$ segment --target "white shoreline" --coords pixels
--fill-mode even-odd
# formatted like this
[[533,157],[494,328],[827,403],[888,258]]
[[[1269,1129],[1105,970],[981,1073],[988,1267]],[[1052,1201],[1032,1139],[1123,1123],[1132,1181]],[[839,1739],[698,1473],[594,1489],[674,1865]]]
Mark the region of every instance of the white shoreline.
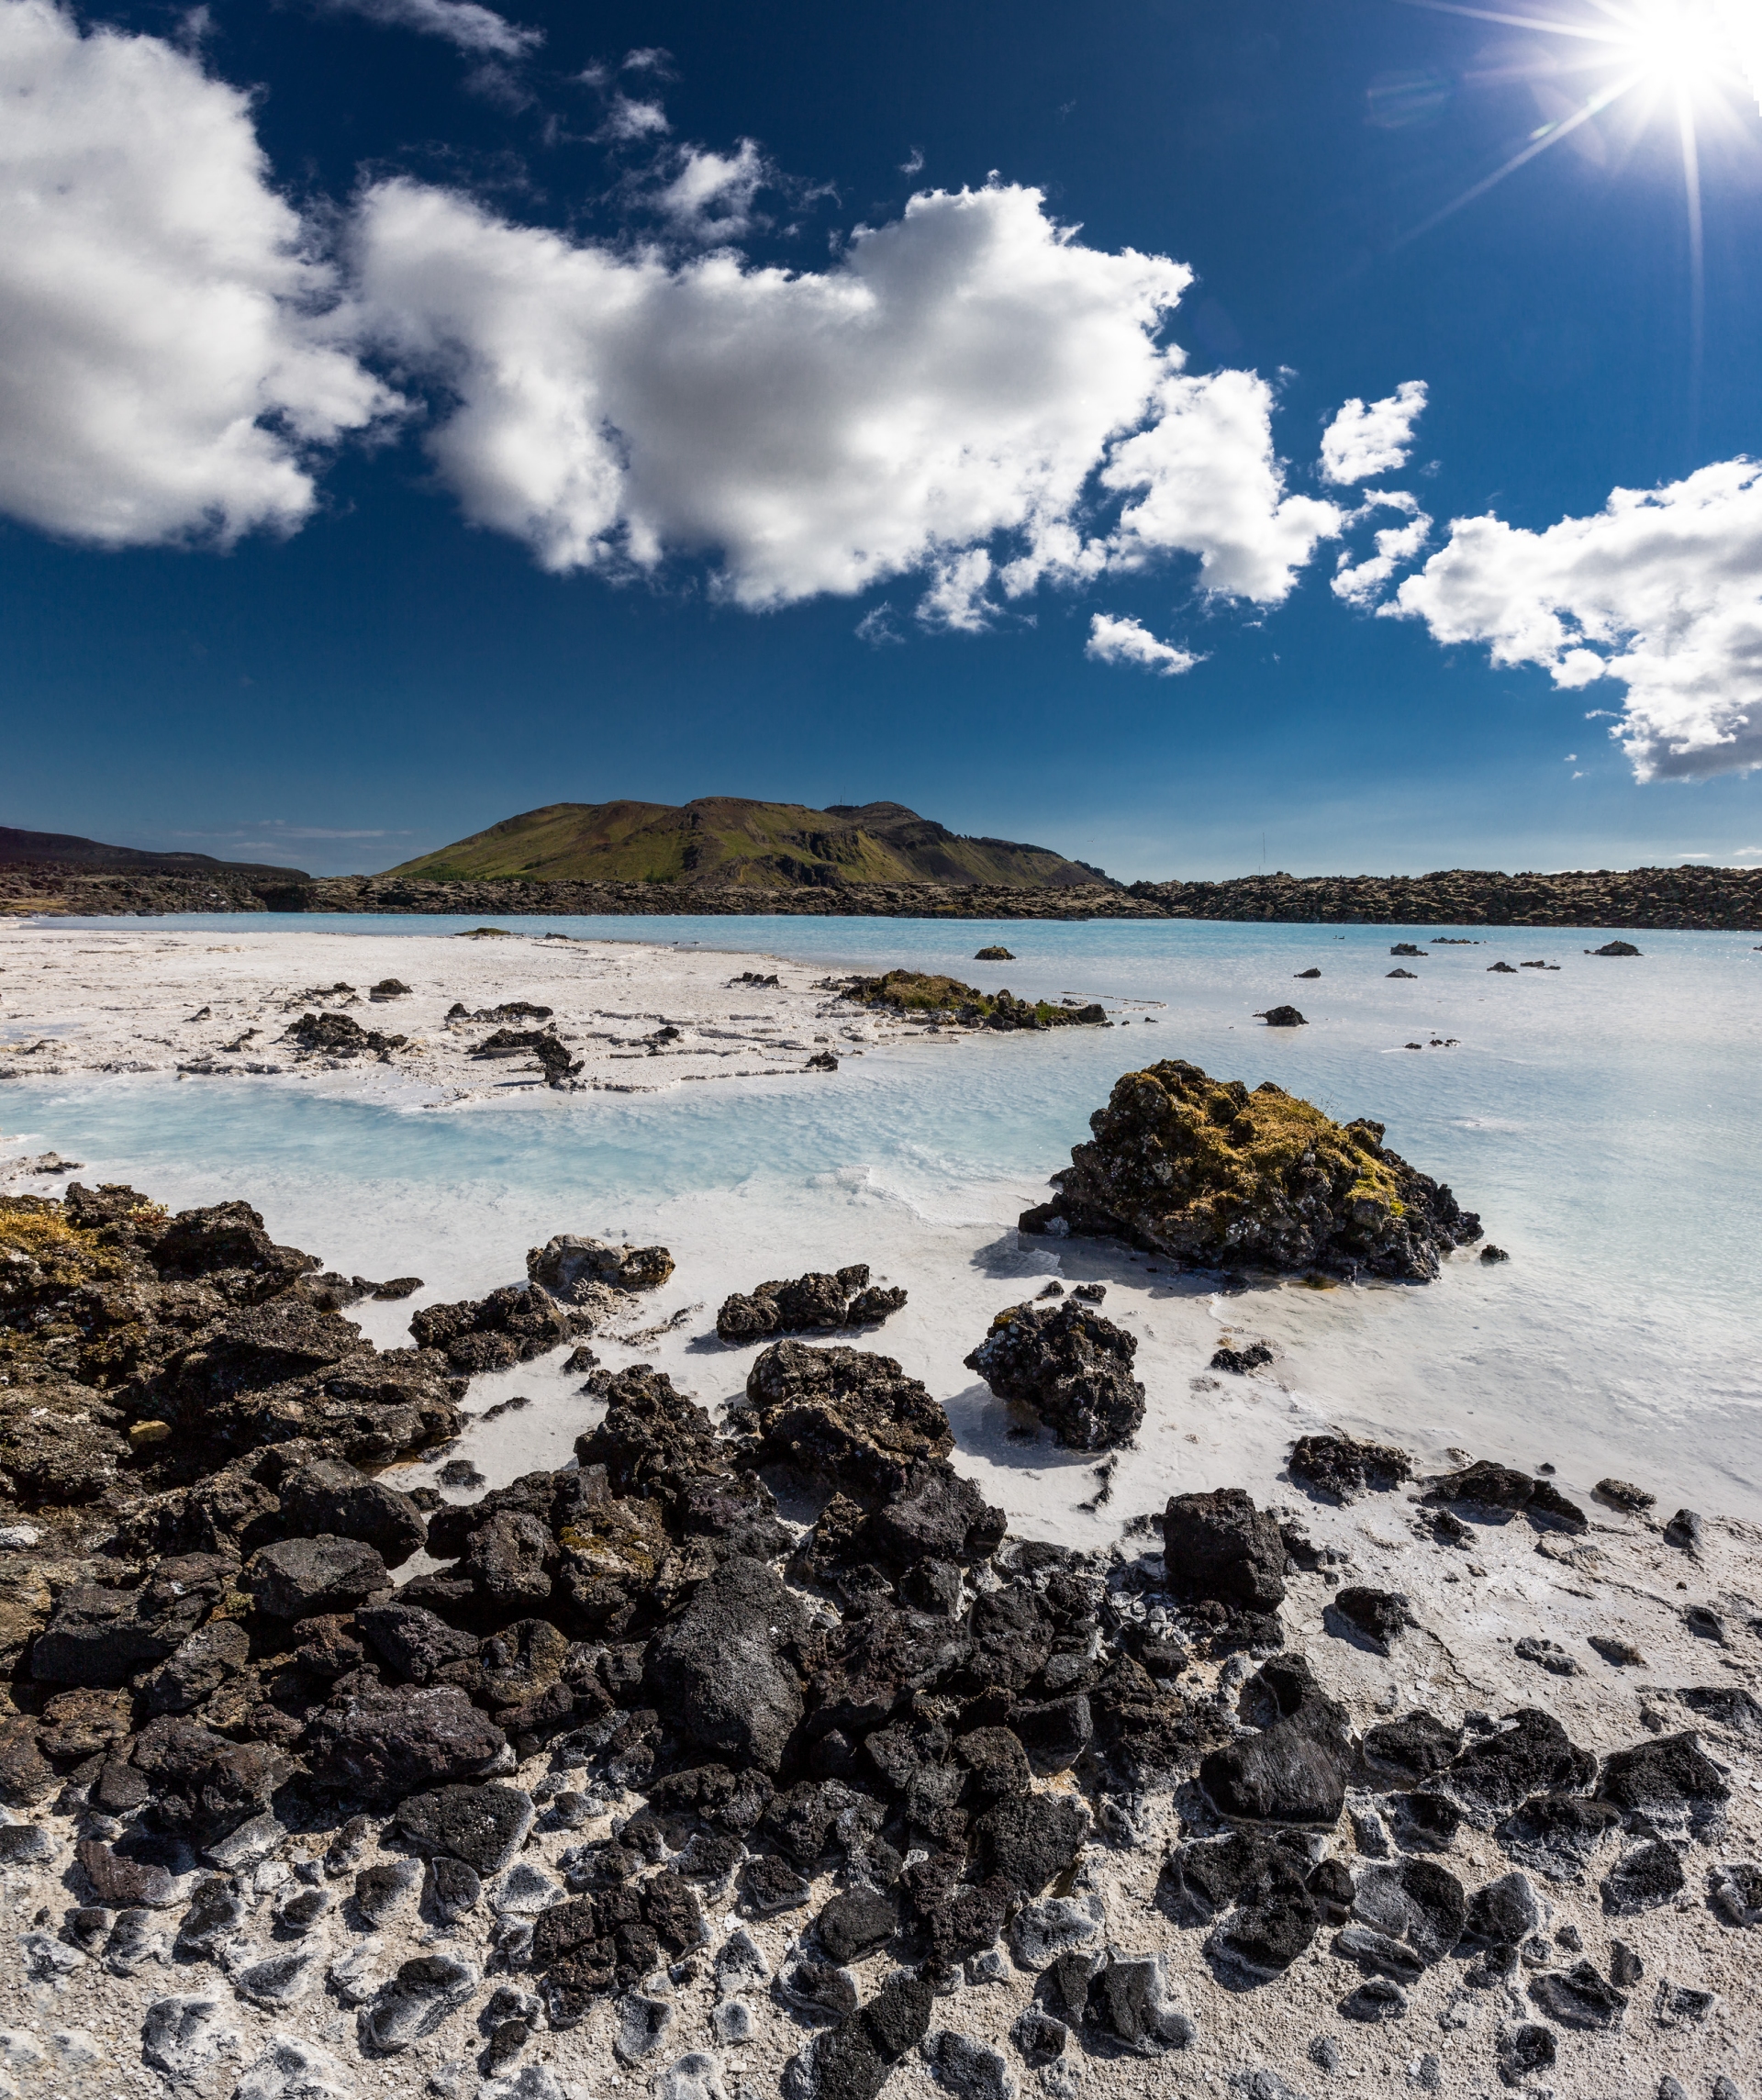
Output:
[[[199,1079],[289,1080],[350,1098],[412,1097],[427,1107],[450,1109],[545,1100],[549,1090],[530,1053],[484,1060],[472,1053],[500,1027],[552,1027],[581,1067],[576,1089],[621,1093],[663,1091],[689,1083],[793,1076],[817,1082],[806,1061],[815,1054],[860,1055],[868,1044],[948,1033],[868,1011],[827,994],[814,966],[751,952],[555,937],[268,932],[217,941],[203,932],[62,930],[48,922],[0,924],[0,1077],[24,1078],[156,1072]],[[385,1052],[340,1056],[303,1052],[287,1033],[304,1012],[341,1013],[363,1030],[408,1039]],[[776,986],[729,984],[729,961],[763,961]],[[550,1009],[545,1017],[447,1018],[456,1004],[476,1017],[512,1001]],[[373,1000],[370,987],[390,977],[410,985],[409,995]]]

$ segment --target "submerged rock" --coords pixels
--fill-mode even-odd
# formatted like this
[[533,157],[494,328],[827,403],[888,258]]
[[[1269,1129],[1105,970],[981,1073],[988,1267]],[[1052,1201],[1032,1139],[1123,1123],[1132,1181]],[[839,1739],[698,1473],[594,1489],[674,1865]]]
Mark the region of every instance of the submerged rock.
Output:
[[611,1244],[584,1236],[563,1234],[527,1253],[528,1278],[557,1301],[572,1304],[596,1304],[605,1290],[638,1290],[657,1288],[672,1275],[675,1266],[669,1250],[661,1245],[639,1246]]
[[1094,1139],[1073,1149],[1072,1165],[1054,1177],[1058,1196],[1021,1216],[1021,1230],[1043,1233],[1056,1223],[1065,1231],[1115,1236],[1197,1267],[1218,1267],[1250,1262],[1272,1268],[1429,1280],[1437,1275],[1441,1257],[1482,1236],[1478,1218],[1462,1211],[1449,1190],[1382,1146],[1383,1125],[1363,1120],[1344,1126],[1268,1081],[1251,1093],[1241,1081],[1218,1082],[1192,1064],[1172,1059],[1119,1079],[1107,1106],[1090,1118]]
[[1137,1340],[1087,1304],[1067,1301],[1045,1306],[1024,1302],[998,1313],[984,1341],[963,1360],[1000,1397],[1026,1404],[1069,1447],[1086,1450],[1111,1449],[1130,1443],[1144,1419],[1145,1388],[1131,1375]]

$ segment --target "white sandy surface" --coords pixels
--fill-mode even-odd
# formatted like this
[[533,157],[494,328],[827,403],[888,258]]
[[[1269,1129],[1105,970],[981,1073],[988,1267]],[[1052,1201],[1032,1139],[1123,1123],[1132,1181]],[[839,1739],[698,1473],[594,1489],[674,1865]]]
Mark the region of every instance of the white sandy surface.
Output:
[[[576,1084],[586,1089],[635,1093],[688,1083],[798,1075],[815,1052],[844,1054],[877,1039],[924,1033],[920,1024],[875,1018],[823,990],[824,970],[763,958],[598,941],[457,934],[379,936],[276,931],[217,939],[200,933],[73,930],[0,923],[0,1067],[21,1078],[166,1071],[193,1078],[284,1078],[354,1098],[420,1094],[436,1107],[520,1100],[547,1090],[532,1055],[473,1056],[496,1029],[553,1027],[583,1068]],[[384,1053],[340,1056],[306,1052],[287,1033],[304,1013],[344,1013],[364,1030],[408,1039]],[[495,1018],[492,1010],[515,1001],[551,1009],[550,1016]],[[374,999],[370,988],[390,978],[410,986],[409,995]],[[776,987],[731,982],[742,970],[780,978]]]

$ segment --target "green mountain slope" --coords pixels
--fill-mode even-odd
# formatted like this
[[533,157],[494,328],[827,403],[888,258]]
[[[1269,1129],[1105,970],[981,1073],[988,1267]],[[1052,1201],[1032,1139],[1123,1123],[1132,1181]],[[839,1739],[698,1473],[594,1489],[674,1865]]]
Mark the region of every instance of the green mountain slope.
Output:
[[679,807],[625,800],[596,805],[560,803],[513,817],[462,841],[390,869],[387,874],[440,879],[664,881],[698,887],[782,888],[846,883],[998,884],[1018,887],[1073,887],[1108,880],[1099,871],[1034,844],[961,836],[895,802],[818,809],[729,798],[705,798]]

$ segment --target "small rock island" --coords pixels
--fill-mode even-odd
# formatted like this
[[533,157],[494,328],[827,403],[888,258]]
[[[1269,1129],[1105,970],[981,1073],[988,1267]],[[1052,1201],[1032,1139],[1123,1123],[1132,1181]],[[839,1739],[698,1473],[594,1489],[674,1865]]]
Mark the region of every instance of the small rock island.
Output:
[[1195,1065],[1176,1058],[1121,1078],[1107,1105],[1090,1118],[1093,1139],[1074,1148],[1071,1166],[1052,1176],[1057,1195],[1022,1213],[1019,1228],[1027,1233],[1119,1237],[1192,1267],[1252,1266],[1281,1271],[1427,1281],[1437,1276],[1441,1256],[1481,1238],[1479,1218],[1459,1207],[1450,1190],[1383,1146],[1384,1125],[1363,1118],[1344,1125],[1268,1080],[1251,1091],[1241,1080],[1215,1080]]

